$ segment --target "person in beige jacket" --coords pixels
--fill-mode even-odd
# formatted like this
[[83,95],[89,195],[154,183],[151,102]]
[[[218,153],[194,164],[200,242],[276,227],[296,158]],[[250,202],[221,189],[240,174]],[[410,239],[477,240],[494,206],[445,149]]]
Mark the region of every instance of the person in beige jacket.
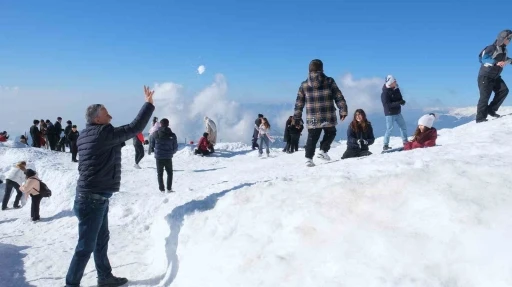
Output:
[[26,169],[25,174],[26,180],[20,188],[20,190],[26,194],[27,196],[30,195],[32,199],[31,208],[31,218],[33,222],[40,220],[39,210],[40,204],[42,197],[39,192],[40,188],[40,181],[35,171],[31,169]]

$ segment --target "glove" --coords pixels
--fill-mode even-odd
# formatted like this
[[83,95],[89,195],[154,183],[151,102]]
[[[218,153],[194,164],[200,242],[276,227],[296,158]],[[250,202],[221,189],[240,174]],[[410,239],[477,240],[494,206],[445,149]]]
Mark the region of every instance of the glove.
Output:
[[402,105],[402,106],[406,104],[406,102],[407,101],[404,100],[400,101],[400,105]]

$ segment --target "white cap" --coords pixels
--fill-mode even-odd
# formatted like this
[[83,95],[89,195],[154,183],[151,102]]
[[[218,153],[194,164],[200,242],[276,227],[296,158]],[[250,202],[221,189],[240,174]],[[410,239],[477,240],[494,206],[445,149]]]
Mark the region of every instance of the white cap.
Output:
[[418,125],[422,125],[429,128],[432,128],[435,119],[435,115],[431,114],[429,114],[422,116],[418,121]]

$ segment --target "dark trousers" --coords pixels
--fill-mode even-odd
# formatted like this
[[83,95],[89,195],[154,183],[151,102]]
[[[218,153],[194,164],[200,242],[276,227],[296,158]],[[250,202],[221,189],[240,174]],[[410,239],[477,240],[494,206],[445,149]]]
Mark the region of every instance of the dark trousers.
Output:
[[6,179],[5,184],[5,191],[2,203],[2,209],[6,209],[9,201],[12,189],[13,187],[17,192],[16,196],[13,207],[14,206],[18,206],[21,198],[22,197],[22,193],[19,189],[20,185],[17,183],[9,179]]
[[60,136],[56,136],[57,142],[58,142],[55,150],[58,151],[60,151],[65,152],[66,140],[66,138],[64,137],[61,138]]
[[78,242],[66,276],[66,286],[70,287],[79,286],[84,273],[84,271],[92,253],[94,254],[95,265],[98,277],[98,281],[112,276],[112,269],[107,255],[109,238],[108,218],[109,204],[109,200],[96,198],[89,194],[77,194],[74,203],[74,212],[79,221],[78,226]]
[[57,140],[55,135],[48,135],[47,138],[50,149],[51,150],[55,150],[57,142]]
[[32,147],[35,147],[40,148],[41,146],[41,140],[39,136],[32,136]]
[[42,199],[42,197],[39,193],[38,195],[30,195],[31,197],[31,216],[32,220],[39,220],[40,218],[39,212],[40,210],[40,203]]
[[156,160],[157,172],[157,176],[159,188],[160,191],[164,191],[165,189],[163,178],[164,168],[167,175],[167,190],[171,190],[172,189],[173,169],[172,163],[172,159],[158,159]]
[[135,146],[134,144],[135,150],[135,163],[138,164],[144,156],[144,148],[142,144],[136,144]]
[[290,134],[289,144],[288,151],[290,152],[294,152],[298,151],[299,140],[300,138],[300,134]]
[[196,155],[200,154],[204,156],[207,155],[211,154],[210,153],[210,151],[209,150],[205,150],[195,149],[194,154]]
[[[501,77],[501,76],[495,79],[483,76],[478,76],[478,85],[480,93],[480,97],[478,102],[476,120],[479,121],[486,119],[489,113],[495,113],[503,103],[509,93],[509,89]],[[490,104],[489,102],[492,92],[496,93],[495,94],[493,99]]]
[[78,152],[77,142],[75,141],[73,141],[70,143],[70,147],[72,155],[72,161],[77,161],[76,157]]
[[322,140],[320,143],[320,149],[325,152],[329,151],[332,143],[335,138],[336,134],[336,127],[327,127],[325,128],[308,129],[308,135],[305,152],[305,157],[311,159],[312,159],[315,153],[316,145],[320,137],[322,130],[324,131],[324,135]]
[[368,156],[372,154],[371,152],[367,150],[355,149],[347,148],[347,149],[344,153],[341,159],[352,158],[357,157]]
[[253,133],[252,142],[252,147],[253,151],[254,149],[259,148],[258,141],[258,137],[259,131],[255,129],[254,129]]

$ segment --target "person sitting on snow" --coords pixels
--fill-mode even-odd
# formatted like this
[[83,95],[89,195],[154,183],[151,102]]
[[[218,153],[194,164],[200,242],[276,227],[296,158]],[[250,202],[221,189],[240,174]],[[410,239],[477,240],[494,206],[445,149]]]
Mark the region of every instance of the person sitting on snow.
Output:
[[28,146],[27,138],[23,135],[22,136],[21,134],[20,139],[19,141],[24,144]]
[[0,142],[6,142],[9,138],[9,136],[6,131],[4,131],[0,133]]
[[209,143],[207,137],[208,139],[208,133],[205,132],[201,138],[200,139],[197,148],[194,153],[196,155],[200,154],[204,156],[207,155],[208,155],[212,152],[209,149],[210,144]]
[[356,157],[368,156],[372,154],[369,150],[369,145],[373,144],[375,139],[371,123],[367,120],[365,112],[361,109],[357,109],[354,114],[353,120],[350,124],[347,131],[347,149],[344,153],[341,159],[351,158]]
[[214,146],[216,143],[217,134],[217,130],[215,122],[209,118],[205,116],[204,118],[205,126],[205,132],[208,133],[208,137],[207,138],[209,142],[209,149],[213,154],[214,150]]
[[437,134],[437,130],[433,126],[435,118],[435,114],[431,113],[423,116],[418,120],[418,126],[414,134],[412,141],[408,142],[404,145],[404,150],[409,150],[417,148],[421,148],[432,147],[436,145]]

